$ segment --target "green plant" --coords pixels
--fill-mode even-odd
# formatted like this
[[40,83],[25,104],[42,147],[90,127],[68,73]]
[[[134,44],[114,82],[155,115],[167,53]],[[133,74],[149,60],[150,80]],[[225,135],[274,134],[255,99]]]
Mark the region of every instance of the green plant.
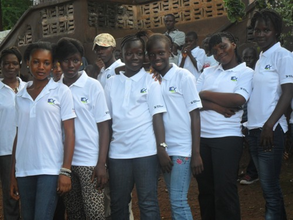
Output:
[[227,12],[227,16],[229,20],[233,23],[242,21],[242,18],[245,16],[246,12],[245,4],[240,0],[223,0],[224,4],[224,8],[225,8]]

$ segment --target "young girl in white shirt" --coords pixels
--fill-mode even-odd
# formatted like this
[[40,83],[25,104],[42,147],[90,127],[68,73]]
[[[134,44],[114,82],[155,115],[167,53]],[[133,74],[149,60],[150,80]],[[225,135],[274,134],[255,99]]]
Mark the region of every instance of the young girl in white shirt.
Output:
[[249,131],[248,136],[248,140],[251,154],[257,169],[264,196],[266,202],[265,219],[286,219],[286,213],[281,189],[279,180],[285,143],[284,136],[288,129],[287,121],[284,114],[289,106],[292,99],[293,89],[293,78],[292,69],[293,57],[291,53],[280,45],[279,38],[282,32],[282,18],[275,10],[265,9],[255,13],[251,21],[251,26],[254,30],[254,38],[261,50],[258,60],[255,67],[255,73],[253,79],[253,90],[248,105],[248,120],[247,127]]
[[212,36],[209,42],[210,50],[214,57],[219,63],[219,65],[204,69],[204,70],[197,82],[197,87],[203,106],[201,113],[201,136],[200,151],[204,167],[204,171],[197,176],[199,191],[199,200],[201,212],[201,216],[203,220],[210,219],[240,220],[240,206],[237,187],[238,165],[242,153],[243,143],[241,128],[241,123],[243,111],[241,107],[248,99],[252,90],[251,82],[254,71],[242,63],[237,52],[236,40],[232,34],[224,32],[220,32]]
[[131,199],[131,193],[135,183],[138,196],[138,200],[140,211],[140,219],[150,220],[149,219],[160,220],[160,215],[157,196],[158,170],[157,147],[165,146],[165,139],[162,113],[166,111],[159,83],[154,81],[151,76],[147,73],[143,67],[145,52],[144,42],[141,38],[135,35],[125,37],[122,41],[121,46],[122,57],[125,64],[125,71],[121,71],[119,75],[116,75],[108,79],[105,89],[106,98],[112,119],[112,129],[113,133],[109,151],[109,173],[111,204],[111,216],[112,220],[129,219],[128,205]]
[[[71,164],[74,146],[74,121],[75,115],[72,97],[70,90],[65,86],[48,79],[53,66],[52,48],[50,43],[46,42],[37,42],[29,45],[25,51],[24,55],[24,59],[33,77],[33,81],[27,83],[26,87],[19,92],[16,97],[16,119],[17,133],[14,142],[12,158],[10,194],[12,198],[17,199],[21,198],[21,215],[23,220],[40,219],[44,219],[48,220],[53,219],[55,209],[58,197],[58,193],[62,195],[71,189]],[[62,127],[63,125],[65,138],[63,145],[62,138]]]
[[167,112],[163,114],[164,123],[166,135],[166,140],[167,148],[161,147],[158,150],[159,161],[164,174],[165,181],[167,186],[171,204],[172,212],[172,219],[180,219],[193,220],[192,214],[189,206],[187,196],[192,172],[194,176],[202,172],[203,166],[199,150],[200,140],[200,119],[199,110],[202,106],[196,87],[196,79],[189,71],[169,63],[169,58],[171,54],[171,42],[164,34],[155,34],[148,39],[147,46],[147,51],[151,65],[154,71],[162,76],[161,83],[161,89],[165,103],[167,108]]
[[9,176],[11,164],[11,159],[13,143],[15,137],[16,131],[16,127],[14,122],[15,118],[15,97],[18,92],[24,87],[26,83],[19,78],[21,65],[22,61],[22,57],[20,51],[15,47],[10,47],[5,49],[1,52],[0,59],[2,73],[4,77],[2,81],[0,81],[0,125],[1,123],[0,132],[0,174],[2,186],[3,205],[4,215],[4,219],[18,220],[20,217],[19,207],[19,203],[10,197],[9,190],[10,183],[9,182]]

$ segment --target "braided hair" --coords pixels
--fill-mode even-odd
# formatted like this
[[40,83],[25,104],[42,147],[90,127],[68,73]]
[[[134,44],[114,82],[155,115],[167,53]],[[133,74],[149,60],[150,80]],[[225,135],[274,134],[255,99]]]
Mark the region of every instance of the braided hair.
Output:
[[240,64],[242,62],[241,58],[238,53],[237,46],[236,41],[237,43],[237,39],[231,33],[227,32],[219,32],[212,35],[209,41],[209,50],[212,51],[212,48],[216,45],[222,42],[222,37],[224,37],[228,39],[231,43],[235,43],[236,45],[234,52],[235,53],[238,64]]
[[279,41],[280,36],[282,32],[283,21],[281,16],[275,10],[266,8],[260,11],[256,11],[252,17],[250,26],[253,28],[254,28],[257,21],[261,19],[265,21],[266,25],[270,20],[272,25],[273,25],[276,32],[276,36]]

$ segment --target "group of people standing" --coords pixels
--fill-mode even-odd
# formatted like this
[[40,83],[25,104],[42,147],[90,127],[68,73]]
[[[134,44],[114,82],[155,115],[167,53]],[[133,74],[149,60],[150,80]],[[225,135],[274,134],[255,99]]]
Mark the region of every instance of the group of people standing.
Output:
[[[23,220],[40,219],[53,219],[59,196],[63,199],[68,219],[103,219],[109,215],[114,220],[130,219],[131,190],[136,186],[141,220],[160,219],[157,189],[159,175],[161,169],[168,190],[172,212],[172,219],[193,219],[187,196],[192,175],[197,179],[202,220],[216,219],[233,220],[241,219],[239,198],[237,188],[238,168],[243,146],[242,124],[243,106],[247,102],[247,116],[248,140],[252,157],[258,173],[266,203],[265,220],[287,219],[279,180],[284,144],[284,136],[288,127],[284,114],[291,102],[293,91],[293,75],[290,68],[293,62],[292,53],[282,47],[279,42],[283,20],[275,11],[266,9],[255,13],[251,21],[256,42],[262,51],[254,70],[246,66],[238,54],[235,37],[226,31],[214,34],[208,38],[208,51],[218,63],[209,66],[192,55],[197,35],[191,32],[186,35],[185,44],[178,58],[178,66],[170,60],[176,56],[180,47],[174,37],[182,34],[137,34],[124,37],[121,43],[121,60],[115,60],[115,39],[108,33],[99,34],[94,40],[93,49],[97,56],[96,64],[85,71],[79,71],[84,53],[82,43],[72,38],[63,38],[53,45],[47,42],[31,43],[24,52],[24,62],[33,77],[32,81],[24,84],[18,77],[23,58],[16,47],[8,48],[1,53],[0,62],[4,78],[0,85],[0,109],[1,131],[0,160],[5,212],[9,210],[10,199],[8,194],[10,181],[10,196],[16,200],[21,199],[21,215]],[[49,79],[50,72],[63,73],[61,77]],[[175,22],[175,18],[169,15],[165,22]],[[92,70],[99,81],[88,76]],[[16,220],[20,215],[15,211]],[[196,53],[204,55],[204,50]]]

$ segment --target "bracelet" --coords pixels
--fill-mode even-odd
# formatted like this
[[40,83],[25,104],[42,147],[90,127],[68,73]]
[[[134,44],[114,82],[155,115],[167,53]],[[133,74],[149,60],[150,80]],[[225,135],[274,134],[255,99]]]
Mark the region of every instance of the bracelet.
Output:
[[71,178],[71,174],[66,172],[60,172],[59,175],[63,175],[68,177]]
[[60,172],[67,172],[71,174],[71,170],[63,167],[60,169]]

